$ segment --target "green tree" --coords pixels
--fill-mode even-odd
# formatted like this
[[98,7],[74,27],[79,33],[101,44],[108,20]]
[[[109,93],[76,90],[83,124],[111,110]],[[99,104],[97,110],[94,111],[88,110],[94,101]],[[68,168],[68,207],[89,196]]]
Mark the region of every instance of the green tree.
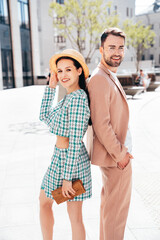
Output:
[[[113,12],[108,16],[107,9],[111,7],[111,2],[105,4],[103,0],[76,0],[78,1],[72,0],[65,0],[63,5],[55,2],[50,3],[50,16],[53,17],[53,23],[54,27],[58,29],[59,33],[60,34],[70,41],[73,48],[76,49],[84,55],[86,59],[91,59],[96,49],[96,47],[99,42],[100,36],[102,32],[105,28],[113,26],[117,26],[119,21],[118,15]],[[88,46],[87,47],[84,52],[84,46]]]
[[135,50],[136,68],[138,73],[139,69],[139,63],[142,58],[142,56],[144,52],[144,50],[150,48],[153,43],[154,45],[154,39],[156,35],[154,31],[151,30],[151,26],[146,26],[140,21],[139,21],[136,23],[134,23],[130,20],[126,20],[123,24],[123,28],[127,36],[127,45],[128,45],[132,46]]

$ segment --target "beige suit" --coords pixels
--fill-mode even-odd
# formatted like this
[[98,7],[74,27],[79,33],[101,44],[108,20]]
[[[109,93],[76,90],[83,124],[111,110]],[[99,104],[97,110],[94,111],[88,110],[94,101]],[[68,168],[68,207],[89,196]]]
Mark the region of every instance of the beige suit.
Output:
[[126,154],[127,149],[124,145],[127,133],[129,117],[129,111],[125,93],[119,81],[116,82],[110,73],[104,65],[100,63],[93,73],[88,84],[88,88],[90,99],[90,105],[93,133],[93,150],[91,156],[92,163],[101,167],[103,184],[101,198],[101,215],[100,240],[122,240],[123,238],[130,200],[131,190],[131,176],[132,174],[130,162],[124,170],[120,170],[117,166],[117,162],[123,160]]

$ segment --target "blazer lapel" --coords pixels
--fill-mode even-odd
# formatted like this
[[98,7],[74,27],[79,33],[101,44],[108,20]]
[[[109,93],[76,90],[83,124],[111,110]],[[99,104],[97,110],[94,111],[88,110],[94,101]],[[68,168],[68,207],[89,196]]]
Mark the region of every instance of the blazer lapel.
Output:
[[116,82],[115,80],[111,74],[107,69],[101,62],[98,66],[99,67],[108,74],[110,78],[118,88],[120,91],[120,92],[124,98],[125,100],[126,102],[127,100],[126,95],[118,79]]

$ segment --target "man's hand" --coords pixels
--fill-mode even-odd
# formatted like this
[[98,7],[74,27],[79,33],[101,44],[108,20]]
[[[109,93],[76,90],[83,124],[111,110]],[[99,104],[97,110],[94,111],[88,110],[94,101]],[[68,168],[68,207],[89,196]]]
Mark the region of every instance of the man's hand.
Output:
[[62,192],[62,193],[64,197],[68,197],[71,198],[71,194],[74,195],[75,195],[75,191],[72,187],[72,181],[64,180],[63,179]]
[[132,160],[133,158],[133,156],[129,153],[127,152],[123,160],[119,161],[117,164],[120,169],[124,169],[128,164],[131,158]]

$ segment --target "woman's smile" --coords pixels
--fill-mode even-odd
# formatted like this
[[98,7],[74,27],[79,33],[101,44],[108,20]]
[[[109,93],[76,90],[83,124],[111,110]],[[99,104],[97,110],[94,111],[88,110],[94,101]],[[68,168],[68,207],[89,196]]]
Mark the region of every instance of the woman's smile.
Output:
[[69,78],[65,78],[60,81],[64,82],[68,82],[69,80]]

